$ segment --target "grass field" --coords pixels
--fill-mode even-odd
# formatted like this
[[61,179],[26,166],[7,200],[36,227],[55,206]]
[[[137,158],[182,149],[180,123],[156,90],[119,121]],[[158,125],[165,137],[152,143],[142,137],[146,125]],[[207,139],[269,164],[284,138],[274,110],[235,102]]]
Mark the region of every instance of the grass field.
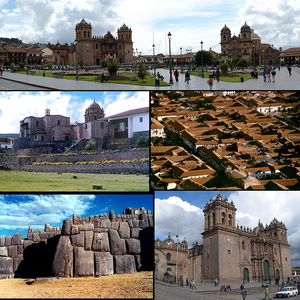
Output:
[[[95,193],[105,191],[114,192],[149,191],[149,178],[144,175],[106,174],[96,174],[74,173],[65,173],[59,174],[38,172],[40,173],[20,171],[0,171],[0,191],[3,192],[63,192],[81,192],[86,191]],[[93,189],[93,184],[102,185],[102,190]],[[72,176],[77,176],[77,179],[72,178]]]
[[[110,80],[107,82],[111,83],[126,84],[132,85],[151,86],[155,86],[155,78],[148,75],[147,75],[143,82],[140,78],[136,81],[124,80]],[[45,77],[55,78],[54,77],[51,71],[35,71],[35,75],[28,75],[31,76],[43,76],[43,73],[45,73]],[[79,80],[82,81],[93,81],[93,83],[96,76],[97,75],[89,76],[79,75]],[[123,76],[130,78],[130,76],[137,76],[137,74],[133,72],[130,75],[130,72],[124,72]],[[71,75],[69,76],[64,76],[63,79],[76,80],[76,76]],[[160,81],[160,85],[163,86],[170,86],[166,82]],[[17,73],[23,74],[26,74],[26,71],[21,71]]]

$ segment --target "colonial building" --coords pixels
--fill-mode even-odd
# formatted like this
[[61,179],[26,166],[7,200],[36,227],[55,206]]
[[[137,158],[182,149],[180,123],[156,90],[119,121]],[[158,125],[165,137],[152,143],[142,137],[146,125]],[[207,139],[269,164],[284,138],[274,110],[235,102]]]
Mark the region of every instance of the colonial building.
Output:
[[221,48],[221,60],[226,62],[235,59],[245,59],[251,63],[251,65],[260,66],[258,65],[272,66],[279,64],[279,58],[280,52],[271,45],[265,43],[261,43],[261,39],[246,23],[240,28],[240,33],[237,37],[235,34],[232,37],[231,30],[225,25],[221,30],[221,42],[220,40]]
[[179,243],[174,243],[170,236],[165,241],[155,240],[155,275],[157,279],[163,280],[163,274],[169,269],[174,270],[174,261],[169,257],[174,258],[178,246],[180,255],[175,262],[179,267],[178,276],[182,276],[184,280],[194,278],[196,282],[213,282],[217,277],[220,282],[242,282],[242,280],[249,282],[280,279],[286,279],[291,276],[291,266],[289,245],[287,239],[287,230],[285,225],[281,222],[274,218],[269,225],[263,226],[262,222],[258,220],[258,226],[253,229],[247,227],[236,225],[236,213],[237,209],[232,201],[219,195],[215,198],[210,200],[206,205],[204,209],[204,222],[203,245],[193,244],[192,248],[187,251],[182,245],[186,245],[186,241]]
[[45,116],[39,117],[29,116],[20,121],[20,133],[19,138],[14,142],[13,149],[29,148],[36,146],[42,147],[44,145],[50,145],[53,141],[61,147],[67,147],[83,139],[96,141],[100,148],[105,142],[111,139],[117,139],[122,138],[135,140],[141,135],[149,135],[149,107],[129,110],[121,113],[106,117],[103,109],[95,100],[86,110],[84,115],[85,119],[85,123],[70,122],[70,117],[59,115],[51,115],[48,107],[45,111]]
[[280,53],[280,59],[281,65],[290,65],[299,64],[300,62],[300,47],[293,47],[295,48],[290,48],[285,50]]
[[100,65],[103,60],[116,59],[118,63],[133,63],[133,53],[132,30],[124,24],[117,30],[117,37],[114,37],[109,31],[103,36],[99,36],[93,35],[91,23],[87,23],[83,18],[75,27],[75,40],[76,44],[71,43],[70,47],[68,44],[62,45],[58,43],[54,45],[50,43],[46,46],[53,51],[53,56],[52,58],[53,64],[60,65],[76,65],[76,48],[77,50],[77,56],[79,64],[83,63],[84,66],[88,65],[89,66]]

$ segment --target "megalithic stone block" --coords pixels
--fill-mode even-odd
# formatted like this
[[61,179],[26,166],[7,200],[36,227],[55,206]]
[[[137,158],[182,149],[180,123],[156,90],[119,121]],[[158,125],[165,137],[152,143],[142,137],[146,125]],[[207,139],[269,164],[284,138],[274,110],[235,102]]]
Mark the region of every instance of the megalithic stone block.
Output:
[[70,235],[71,233],[72,220],[71,219],[67,219],[63,221],[62,231],[62,235]]
[[127,273],[131,273],[136,272],[135,258],[134,255],[114,255],[114,264],[115,272],[113,273],[120,274]]
[[131,238],[139,238],[140,232],[141,229],[139,228],[132,228],[130,229],[131,231]]
[[95,232],[94,235],[93,244],[92,249],[95,251],[104,251],[109,252],[110,250],[108,235],[108,233],[106,232],[100,232],[102,233]]
[[85,231],[85,244],[84,249],[86,250],[90,250],[92,249],[92,245],[94,232],[92,231]]
[[8,255],[8,251],[7,247],[0,247],[0,256],[3,257],[7,257]]
[[10,246],[11,244],[11,237],[10,236],[6,236],[5,239],[5,246]]
[[76,235],[72,235],[71,237],[72,243],[73,246],[82,247],[84,247],[84,232],[80,232],[80,233]]
[[20,245],[21,243],[22,236],[21,233],[15,233],[12,237],[12,239],[11,244],[14,245]]
[[110,250],[112,255],[115,255],[126,254],[126,251],[125,240],[120,238],[118,231],[112,229],[111,228],[109,232],[110,244]]
[[95,258],[95,275],[98,276],[102,276],[109,275],[113,274],[114,270],[113,265],[113,256],[108,252],[94,252]]
[[72,277],[73,275],[73,248],[69,236],[60,236],[58,244],[56,250],[52,266],[52,272],[53,276],[66,277]]
[[119,224],[119,229],[118,231],[121,238],[126,239],[130,238],[130,230],[129,226],[127,222],[123,222]]
[[12,274],[13,272],[13,259],[9,257],[0,257],[0,274]]
[[126,239],[127,251],[128,255],[129,254],[139,255],[141,252],[141,244],[139,239],[135,239],[131,238],[132,239]]
[[74,247],[74,262],[75,260],[74,269],[74,277],[85,276],[94,276],[94,252],[92,251],[85,251],[83,247]]
[[0,236],[0,247],[6,246],[5,245],[5,236]]
[[10,245],[12,246],[8,246],[8,256],[13,258],[17,257],[18,253],[17,249],[17,245]]

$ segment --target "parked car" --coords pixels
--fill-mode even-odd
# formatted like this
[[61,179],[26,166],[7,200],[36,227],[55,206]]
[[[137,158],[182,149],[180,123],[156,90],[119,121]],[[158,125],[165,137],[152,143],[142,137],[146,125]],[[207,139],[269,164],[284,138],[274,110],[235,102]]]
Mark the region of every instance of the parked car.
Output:
[[281,290],[276,293],[276,296],[277,298],[284,297],[297,296],[298,294],[298,289],[295,287],[288,286],[290,287],[285,287],[281,289]]

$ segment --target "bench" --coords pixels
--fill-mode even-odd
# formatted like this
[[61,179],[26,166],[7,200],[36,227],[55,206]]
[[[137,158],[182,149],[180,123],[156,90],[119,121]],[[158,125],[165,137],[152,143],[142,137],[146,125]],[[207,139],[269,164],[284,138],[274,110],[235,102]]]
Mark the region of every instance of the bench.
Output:
[[94,81],[99,81],[99,83],[102,79],[102,75],[97,75],[97,77],[95,77]]
[[102,189],[102,185],[93,185],[93,189]]
[[61,73],[57,73],[53,75],[55,79],[56,78],[63,78],[64,74]]
[[35,71],[29,71],[29,75],[35,75]]
[[158,78],[163,81],[164,79],[165,78],[161,75],[157,75]]
[[131,79],[131,81],[138,81],[137,76],[132,76]]

